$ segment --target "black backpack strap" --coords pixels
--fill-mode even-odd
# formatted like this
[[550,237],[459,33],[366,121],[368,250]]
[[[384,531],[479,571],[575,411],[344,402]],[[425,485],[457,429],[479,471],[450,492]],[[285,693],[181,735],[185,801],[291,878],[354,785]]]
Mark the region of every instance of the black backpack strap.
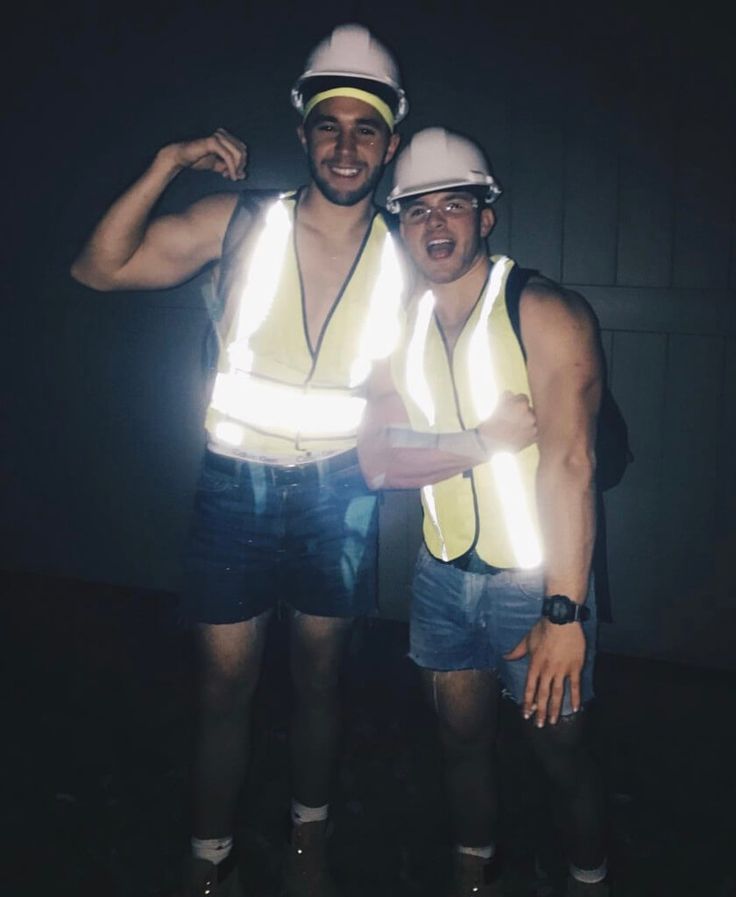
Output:
[[520,324],[520,300],[522,291],[531,277],[539,274],[537,270],[529,268],[523,268],[514,264],[507,278],[506,287],[506,306],[510,321],[525,360],[526,362],[526,353],[522,338]]

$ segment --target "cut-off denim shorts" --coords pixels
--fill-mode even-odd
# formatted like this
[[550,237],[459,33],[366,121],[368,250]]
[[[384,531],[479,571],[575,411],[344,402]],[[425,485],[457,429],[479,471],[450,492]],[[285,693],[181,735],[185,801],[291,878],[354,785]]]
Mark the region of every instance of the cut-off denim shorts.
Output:
[[[506,696],[522,705],[529,662],[528,655],[516,661],[505,661],[503,655],[514,649],[525,635],[540,618],[544,589],[542,570],[500,570],[494,573],[472,573],[435,559],[423,545],[417,560],[412,587],[413,595],[410,624],[410,656],[419,667],[439,671],[471,669],[496,671]],[[596,611],[594,590],[592,585],[585,603],[592,613],[583,626],[586,639],[586,656],[581,675],[581,698],[583,706],[593,698],[593,674],[596,640]],[[562,716],[573,713],[569,684],[565,683]]]
[[296,467],[282,467],[233,459],[206,452],[195,500],[194,514],[186,552],[180,606],[184,622],[229,623],[252,619],[282,600],[302,613],[330,617],[351,617],[372,612],[376,606],[377,496],[367,488],[360,472],[355,451]]

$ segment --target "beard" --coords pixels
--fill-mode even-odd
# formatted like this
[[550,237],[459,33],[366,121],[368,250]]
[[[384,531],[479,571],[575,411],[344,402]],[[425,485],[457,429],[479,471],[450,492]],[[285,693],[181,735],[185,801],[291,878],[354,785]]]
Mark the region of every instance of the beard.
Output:
[[337,189],[325,179],[309,155],[308,162],[311,179],[326,199],[336,205],[344,207],[353,206],[374,192],[382,175],[383,170],[382,166],[376,166],[367,179],[353,189]]

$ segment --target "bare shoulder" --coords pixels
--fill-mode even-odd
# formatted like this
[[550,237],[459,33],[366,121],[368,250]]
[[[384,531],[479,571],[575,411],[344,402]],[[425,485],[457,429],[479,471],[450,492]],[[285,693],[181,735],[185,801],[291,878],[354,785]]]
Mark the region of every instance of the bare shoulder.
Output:
[[540,325],[548,326],[555,325],[562,327],[569,326],[595,330],[598,324],[594,312],[584,297],[575,291],[563,287],[551,280],[540,275],[533,275],[522,290],[520,302],[520,312],[522,327]]
[[219,235],[221,241],[224,236],[238,200],[238,193],[215,193],[197,201],[187,208],[182,214],[190,226],[197,228],[213,237]]
[[597,319],[590,305],[579,293],[564,288],[548,279],[535,276],[523,289],[520,302],[520,323],[523,342],[527,352],[527,359],[530,370],[540,367],[544,370],[556,369],[571,366],[592,371],[601,369],[601,351]]

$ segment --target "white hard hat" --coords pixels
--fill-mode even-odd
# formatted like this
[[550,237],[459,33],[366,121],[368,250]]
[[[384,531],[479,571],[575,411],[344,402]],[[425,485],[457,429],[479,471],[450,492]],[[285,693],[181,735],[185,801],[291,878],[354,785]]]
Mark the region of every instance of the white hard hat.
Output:
[[502,191],[491,174],[486,159],[477,145],[470,140],[440,127],[431,127],[418,132],[399,156],[395,166],[393,187],[387,198],[388,210],[394,213],[399,212],[399,201],[410,196],[462,186],[486,188],[485,202],[489,204],[495,201]]
[[395,97],[395,120],[398,124],[408,113],[408,102],[401,86],[398,66],[393,56],[364,26],[356,24],[345,24],[336,27],[331,34],[317,45],[307,59],[305,70],[291,90],[291,102],[300,114],[304,108],[304,85],[308,80],[316,78],[341,78],[371,81],[388,88]]

